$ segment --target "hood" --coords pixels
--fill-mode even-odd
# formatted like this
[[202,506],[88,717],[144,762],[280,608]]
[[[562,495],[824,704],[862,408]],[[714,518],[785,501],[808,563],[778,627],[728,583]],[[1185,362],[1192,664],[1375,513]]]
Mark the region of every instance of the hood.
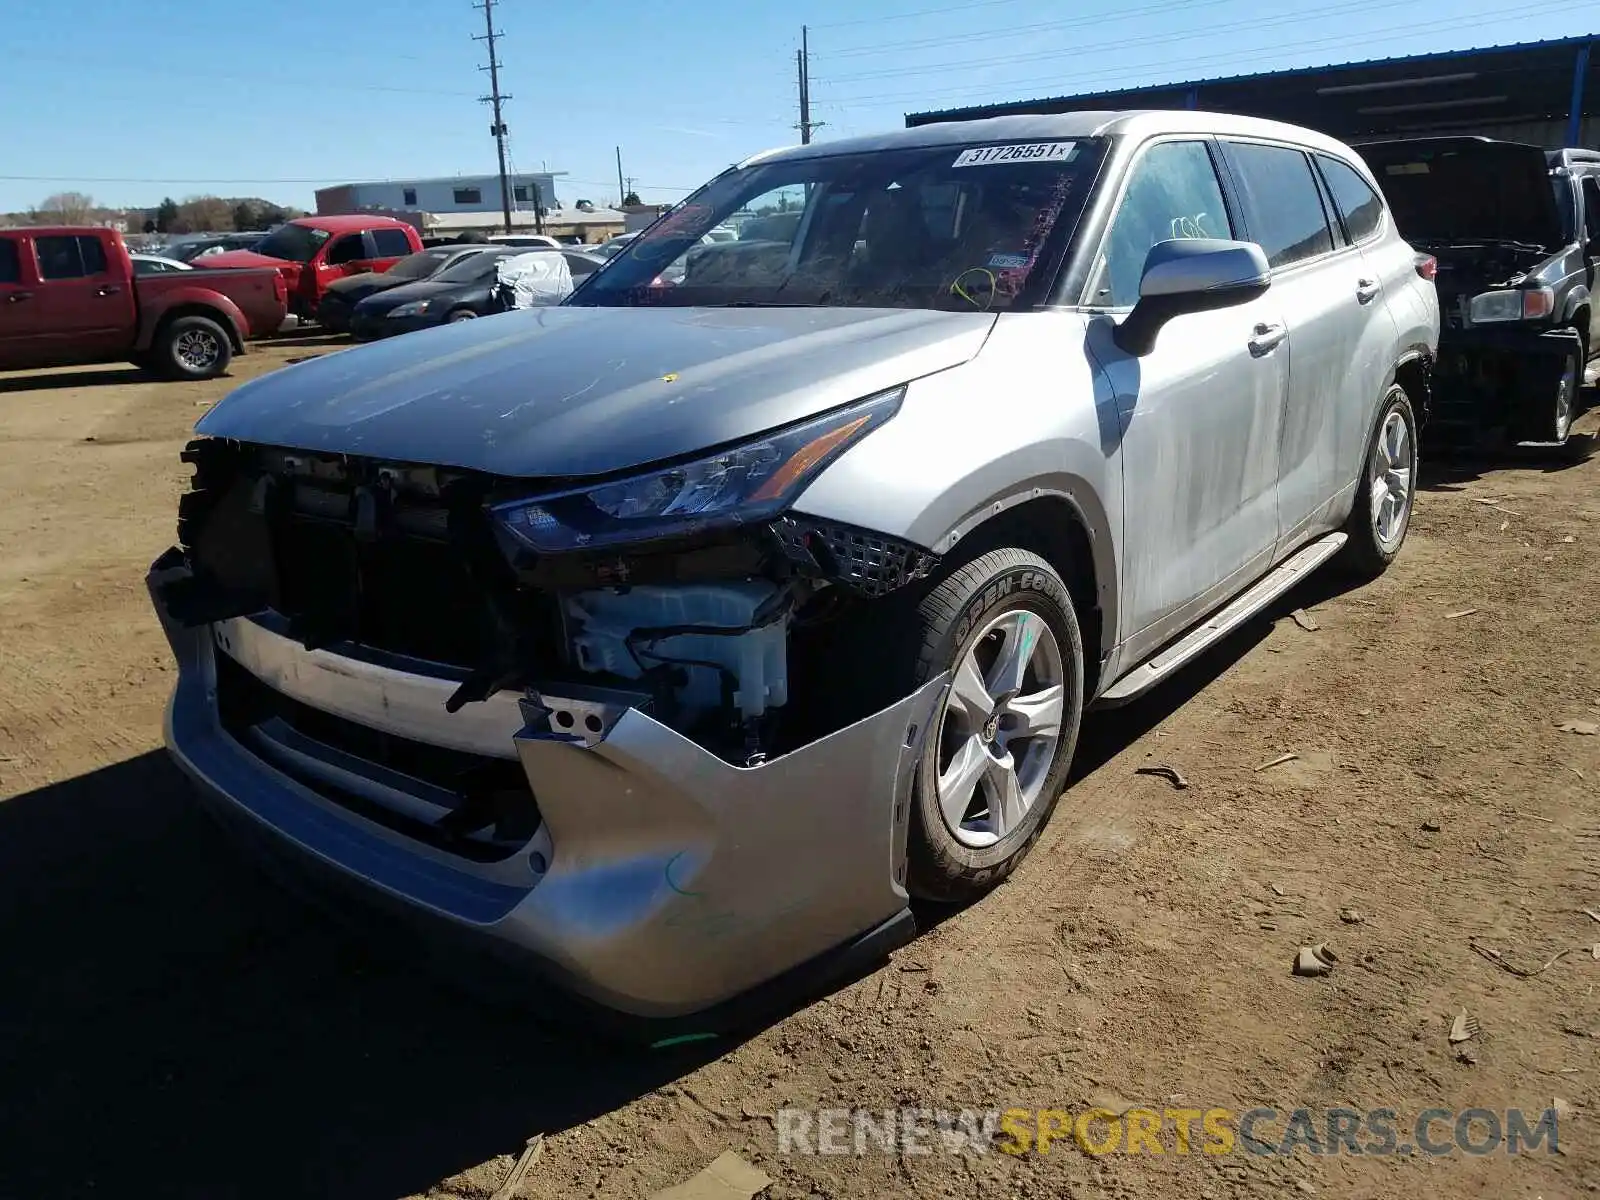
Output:
[[962,363],[975,356],[995,322],[994,314],[855,308],[615,308],[583,306],[520,310],[341,351],[291,366],[240,387],[210,411],[196,427],[197,433],[294,448],[460,467],[507,476],[562,477],[606,474],[738,441]]
[[466,295],[485,292],[494,284],[492,279],[478,283],[449,283],[426,280],[406,282],[380,289],[359,299],[365,311],[385,311],[411,301],[431,299],[447,293]]
[[1554,250],[1565,240],[1545,151],[1535,146],[1470,137],[1441,137],[1373,143],[1356,147],[1372,169],[1392,209],[1400,232],[1407,240],[1418,244],[1505,240],[1521,242]]
[[299,266],[284,260],[262,255],[250,250],[235,250],[207,256],[204,261],[207,268],[241,268]]
[[392,278],[383,273],[365,272],[359,274],[338,279],[328,284],[325,293],[353,305],[364,298],[377,293],[403,287],[419,281],[403,278]]

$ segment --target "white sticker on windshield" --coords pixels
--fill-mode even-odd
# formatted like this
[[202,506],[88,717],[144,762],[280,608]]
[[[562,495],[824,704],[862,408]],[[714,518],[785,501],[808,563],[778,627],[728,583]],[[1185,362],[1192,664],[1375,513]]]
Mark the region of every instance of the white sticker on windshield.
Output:
[[1076,143],[1072,141],[977,147],[970,148],[961,152],[952,164],[954,168],[994,165],[1017,162],[1065,162],[1072,158],[1076,149]]

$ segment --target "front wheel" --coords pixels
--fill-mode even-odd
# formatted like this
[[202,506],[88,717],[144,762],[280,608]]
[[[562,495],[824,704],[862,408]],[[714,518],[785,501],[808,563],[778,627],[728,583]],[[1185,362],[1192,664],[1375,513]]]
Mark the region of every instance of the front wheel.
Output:
[[452,324],[472,320],[477,318],[478,314],[470,309],[463,308],[452,311],[446,318],[446,322]]
[[1031,849],[1064,786],[1080,723],[1084,674],[1081,633],[1070,594],[1057,572],[1042,558],[1017,548],[991,550],[956,570],[924,596],[915,617],[922,641],[915,674],[922,680],[949,670],[953,679],[942,710],[927,737],[915,780],[908,830],[907,887],[916,897],[961,903],[977,898],[1007,877]]
[[1418,461],[1418,441],[1415,415],[1407,393],[1398,385],[1392,385],[1386,394],[1369,445],[1364,468],[1346,530],[1348,540],[1343,552],[1344,564],[1361,577],[1375,577],[1383,572],[1398,554],[1408,530],[1414,501]]

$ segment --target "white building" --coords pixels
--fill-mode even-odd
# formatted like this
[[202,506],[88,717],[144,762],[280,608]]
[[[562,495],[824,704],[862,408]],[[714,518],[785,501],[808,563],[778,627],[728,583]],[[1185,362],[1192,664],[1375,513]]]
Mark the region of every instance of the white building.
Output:
[[[316,190],[317,215],[336,215],[374,209],[390,211],[411,210],[438,214],[500,211],[502,205],[499,175],[446,177],[427,179],[376,181],[343,184]],[[510,174],[513,209],[532,210],[536,203],[546,208],[559,208],[554,179],[565,172]]]

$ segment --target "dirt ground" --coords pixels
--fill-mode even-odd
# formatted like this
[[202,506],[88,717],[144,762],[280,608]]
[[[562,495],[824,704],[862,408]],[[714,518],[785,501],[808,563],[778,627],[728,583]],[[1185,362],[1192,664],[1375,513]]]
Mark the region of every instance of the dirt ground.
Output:
[[[948,915],[877,971],[743,1042],[624,1054],[487,1007],[365,946],[260,878],[197,813],[157,744],[172,666],[141,584],[146,564],[172,541],[184,436],[201,411],[241,380],[333,346],[302,337],[245,356],[228,381],[172,385],[114,367],[0,377],[0,799],[0,1197],[490,1197],[530,1134],[549,1135],[521,1196],[645,1197],[733,1148],[774,1178],[767,1197],[1124,1196],[1153,1200],[1280,1195],[1564,1198],[1600,1192],[1600,918],[1600,812],[1600,737],[1561,731],[1562,721],[1600,721],[1600,459],[1592,412],[1573,462],[1434,470],[1397,567],[1362,589],[1318,578],[1157,695],[1087,722],[1075,781],[1027,865],[982,904]],[[1559,1153],[1390,1157],[1174,1153],[1093,1155],[1062,1140],[1049,1153],[780,1155],[774,1121],[781,1107],[1059,1108],[1394,1108],[1403,1132],[1423,1109],[1520,1108],[1537,1114],[1561,1101]],[[1292,977],[1296,947],[1326,940],[1339,957],[1328,978]],[[1480,1031],[1457,1047],[1446,1036],[1463,1009]],[[1134,771],[1146,763],[1175,766],[1190,786]],[[1288,617],[1309,609],[1314,632]]]

